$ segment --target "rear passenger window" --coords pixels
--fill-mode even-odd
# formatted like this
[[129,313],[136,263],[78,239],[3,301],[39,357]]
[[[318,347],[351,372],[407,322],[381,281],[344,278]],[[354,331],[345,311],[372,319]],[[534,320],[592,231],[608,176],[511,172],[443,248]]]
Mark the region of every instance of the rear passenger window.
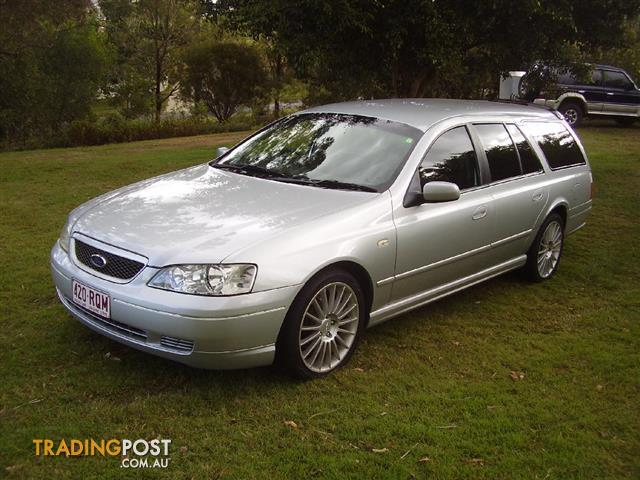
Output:
[[465,126],[461,126],[449,130],[436,139],[425,156],[419,168],[419,174],[422,186],[431,181],[445,181],[455,183],[462,190],[479,185],[479,175],[476,154]]
[[542,171],[542,167],[536,155],[531,146],[518,128],[514,124],[510,124],[506,126],[511,137],[517,148],[520,158],[523,173],[526,174]]
[[480,124],[475,126],[477,132],[486,153],[492,182],[518,176],[522,175],[518,156],[516,149],[504,125],[500,124]]
[[571,134],[562,123],[527,122],[523,124],[523,128],[539,145],[545,156],[550,168],[555,169],[576,165],[586,164],[586,162],[579,147]]

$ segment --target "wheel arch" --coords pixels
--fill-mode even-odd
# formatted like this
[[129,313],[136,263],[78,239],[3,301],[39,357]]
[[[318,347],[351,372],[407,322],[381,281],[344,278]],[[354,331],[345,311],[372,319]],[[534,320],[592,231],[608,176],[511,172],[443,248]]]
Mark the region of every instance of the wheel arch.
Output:
[[586,100],[583,95],[576,93],[570,92],[572,93],[566,93],[561,95],[558,100],[559,101],[557,110],[561,110],[562,106],[568,103],[575,103],[579,105],[582,111],[583,116],[586,116],[588,113],[587,104]]
[[558,213],[561,217],[563,221],[563,227],[566,228],[567,223],[568,205],[565,203],[558,203],[548,212],[545,218],[546,218],[553,213]]
[[363,291],[367,312],[367,324],[369,313],[370,313],[373,301],[373,281],[368,271],[359,263],[352,260],[338,260],[320,268],[311,275],[304,283],[305,286],[311,279],[324,272],[331,269],[338,269],[346,271],[355,277]]
[[374,297],[374,286],[372,278],[368,271],[363,265],[356,261],[349,259],[336,259],[330,263],[324,264],[320,266],[310,274],[307,277],[300,285],[298,291],[294,300],[289,307],[289,310],[305,286],[314,278],[328,270],[335,269],[343,270],[353,275],[362,289],[365,298],[366,316],[367,325],[368,323]]
[[552,203],[546,211],[538,217],[535,227],[532,231],[527,249],[531,248],[540,229],[545,220],[553,213],[558,213],[562,217],[565,229],[566,229],[568,210],[568,202],[564,199],[558,199],[556,202]]

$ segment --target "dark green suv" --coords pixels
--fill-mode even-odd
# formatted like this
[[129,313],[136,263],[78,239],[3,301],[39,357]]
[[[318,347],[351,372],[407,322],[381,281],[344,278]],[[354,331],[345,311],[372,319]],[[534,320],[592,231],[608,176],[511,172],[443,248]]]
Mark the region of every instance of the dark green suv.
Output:
[[556,79],[552,86],[546,88],[536,89],[531,86],[535,83],[528,78],[529,74],[523,77],[521,88],[522,96],[533,103],[545,105],[557,110],[562,113],[569,124],[573,127],[578,126],[585,117],[605,117],[614,119],[622,125],[629,126],[640,118],[640,91],[630,76],[622,69],[607,65],[590,65],[591,72],[583,75],[576,75],[570,72],[554,75]]

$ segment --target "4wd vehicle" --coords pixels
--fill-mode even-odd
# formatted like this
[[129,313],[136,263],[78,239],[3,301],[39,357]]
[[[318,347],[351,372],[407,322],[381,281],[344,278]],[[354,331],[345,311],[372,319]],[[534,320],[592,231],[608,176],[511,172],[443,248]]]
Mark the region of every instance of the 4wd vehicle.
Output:
[[519,267],[535,282],[550,279],[558,268],[565,237],[583,226],[591,208],[591,171],[578,137],[556,113],[535,106],[452,100],[398,99],[340,103],[306,110],[274,122],[210,162],[133,184],[89,201],[72,211],[51,254],[52,273],[61,303],[83,324],[103,335],[143,351],[202,368],[237,368],[271,364],[276,359],[300,377],[325,375],[349,360],[366,328]]
[[570,73],[564,73],[557,76],[556,84],[543,90],[536,90],[528,80],[528,76],[523,77],[521,88],[521,95],[526,99],[558,110],[572,127],[578,126],[585,117],[608,117],[614,119],[621,125],[629,126],[640,117],[640,90],[628,74],[622,69],[606,65],[593,65],[590,75],[574,75]]

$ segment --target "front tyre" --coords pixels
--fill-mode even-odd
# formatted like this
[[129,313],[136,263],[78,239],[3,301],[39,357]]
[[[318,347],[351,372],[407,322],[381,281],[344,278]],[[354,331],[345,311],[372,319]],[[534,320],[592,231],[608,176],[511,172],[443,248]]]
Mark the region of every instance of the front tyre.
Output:
[[366,313],[363,293],[356,279],[348,272],[332,269],[321,273],[309,281],[296,298],[283,324],[276,347],[277,361],[296,376],[303,378],[316,378],[327,374],[348,362],[356,347],[364,328]]
[[552,213],[544,221],[528,253],[527,263],[525,269],[529,278],[533,281],[540,282],[551,278],[556,271],[558,267],[563,248],[564,236],[564,223],[562,217],[556,213]]

